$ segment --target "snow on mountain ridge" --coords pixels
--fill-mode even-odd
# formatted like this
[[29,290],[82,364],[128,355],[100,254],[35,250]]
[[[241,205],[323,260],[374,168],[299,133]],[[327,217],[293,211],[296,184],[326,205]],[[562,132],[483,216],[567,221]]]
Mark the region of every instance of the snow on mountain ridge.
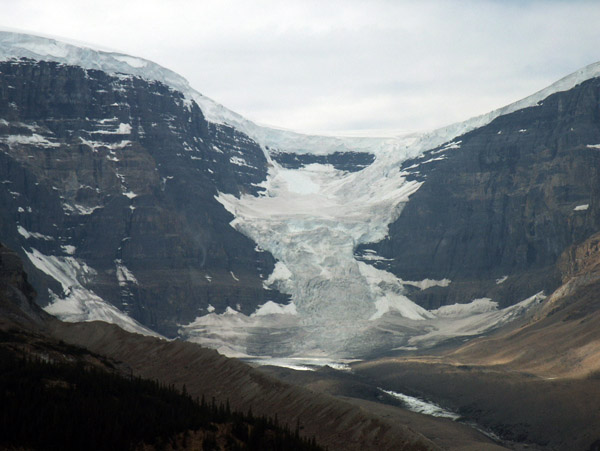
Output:
[[524,99],[479,116],[425,133],[414,133],[391,138],[353,137],[341,137],[310,135],[269,127],[260,126],[196,91],[184,77],[151,61],[140,58],[114,52],[109,52],[66,43],[59,40],[20,33],[0,31],[0,60],[7,60],[13,58],[27,58],[50,61],[105,71],[110,74],[126,74],[161,82],[183,93],[187,99],[196,101],[209,122],[228,124],[245,133],[263,146],[298,153],[330,154],[335,152],[354,151],[370,152],[376,155],[403,150],[402,157],[416,156],[419,152],[433,148],[469,131],[487,124],[497,117],[524,108],[532,106],[555,92],[567,90],[588,79],[600,76],[600,62],[589,65],[561,79],[544,89]]

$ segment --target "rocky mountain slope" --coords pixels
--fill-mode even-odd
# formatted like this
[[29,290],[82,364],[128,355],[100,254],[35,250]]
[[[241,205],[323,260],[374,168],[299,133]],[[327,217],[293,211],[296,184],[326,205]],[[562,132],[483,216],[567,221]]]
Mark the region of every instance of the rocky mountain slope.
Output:
[[599,261],[599,234],[595,234],[581,244],[570,247],[560,257],[557,265],[561,272],[561,284],[540,309],[524,324],[469,343],[452,352],[447,358],[466,364],[502,365],[548,378],[596,378],[600,368],[600,350],[597,345],[600,338],[600,332],[597,327],[600,320],[600,302],[598,298],[600,274]]
[[370,378],[373,384],[380,384],[402,392],[425,397],[440,403],[494,432],[503,439],[529,444],[534,449],[582,450],[597,449],[600,439],[600,417],[597,406],[600,401],[600,350],[598,346],[600,339],[600,305],[598,301],[599,284],[600,236],[596,233],[582,243],[567,248],[557,259],[556,269],[559,274],[559,287],[530,315],[520,323],[516,322],[489,335],[461,344],[439,349],[434,353],[417,353],[411,356],[400,356],[359,363],[352,367],[357,375]]
[[[186,106],[181,94],[159,83],[53,63],[20,60],[0,63],[0,158],[1,234],[6,243],[28,255],[28,268],[43,305],[59,300],[51,312],[82,320],[90,319],[84,297],[101,298],[131,317],[162,334],[174,335],[178,323],[190,321],[210,307],[223,312],[228,306],[250,313],[267,300],[261,280],[273,270],[273,260],[267,253],[255,251],[255,244],[228,226],[231,217],[214,198],[217,191],[234,193],[258,191],[256,185],[266,177],[267,159],[258,145],[230,127],[207,123],[196,104]],[[269,299],[278,299],[271,290]]]
[[455,150],[433,149],[420,159],[406,161],[405,167],[419,172],[413,176],[425,182],[390,228],[389,237],[371,248],[392,261],[385,267],[403,279],[420,280],[426,277],[453,280],[448,286],[413,294],[411,298],[427,308],[488,296],[504,306],[543,290],[549,293],[561,282],[555,263],[566,248],[583,240],[599,230],[600,222],[597,200],[600,193],[599,166],[600,121],[598,116],[600,79],[593,78],[567,91],[553,94],[534,106],[501,116],[485,126],[455,138]]

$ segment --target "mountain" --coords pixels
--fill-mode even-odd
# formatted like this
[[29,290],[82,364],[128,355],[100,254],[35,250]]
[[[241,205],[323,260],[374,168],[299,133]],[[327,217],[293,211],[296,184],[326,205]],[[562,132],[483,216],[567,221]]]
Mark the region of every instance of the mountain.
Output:
[[466,297],[475,298],[490,297],[505,307],[540,291],[549,292],[558,286],[560,281],[556,263],[563,251],[573,244],[581,242],[599,230],[600,218],[596,199],[600,193],[599,162],[600,125],[598,115],[600,79],[594,77],[566,91],[552,94],[536,105],[500,116],[489,124],[456,138],[455,149],[437,148],[426,152],[423,157],[405,162],[403,167],[415,172],[414,179],[426,181],[420,190],[415,193],[399,218],[391,224],[389,236],[377,244],[361,249],[373,249],[391,262],[385,267],[401,278],[412,280],[449,278],[453,282],[430,293],[417,293],[412,299],[429,309],[448,303],[460,302]]
[[[21,34],[0,33],[0,240],[16,252],[0,247],[0,349],[51,362],[77,362],[117,374],[151,379],[226,403],[238,410],[273,416],[290,425],[301,423],[305,435],[332,449],[504,449],[598,449],[599,427],[598,279],[599,243],[598,175],[600,142],[600,63],[588,66],[528,98],[476,118],[426,133],[389,138],[347,138],[308,136],[259,126],[194,91],[182,77],[149,61]],[[446,418],[434,418],[405,410],[415,403],[446,412]],[[246,359],[246,363],[227,358],[197,343]]]
[[524,100],[476,118],[427,133],[390,138],[345,138],[310,136],[258,126],[193,90],[182,77],[149,61],[121,54],[103,52],[27,35],[0,32],[0,238],[21,255],[44,310],[68,321],[105,320],[144,334],[179,337],[213,347],[230,355],[257,357],[298,357],[320,362],[432,347],[449,340],[486,334],[503,325],[535,316],[561,282],[560,255],[598,232],[597,181],[599,64],[588,66]]
[[[0,64],[2,92],[0,130],[2,195],[2,236],[6,243],[26,255],[31,278],[40,295],[38,301],[50,305],[47,311],[72,320],[107,319],[135,330],[151,329],[173,337],[180,322],[188,322],[211,306],[221,312],[229,306],[248,313],[266,301],[260,273],[270,273],[274,261],[267,253],[255,251],[255,244],[228,226],[231,217],[214,198],[218,191],[231,193],[258,192],[256,185],[266,177],[267,159],[259,146],[227,125],[209,124],[196,104],[187,102],[182,94],[158,82],[53,62],[9,59]],[[278,299],[278,293],[269,292],[270,299]]]

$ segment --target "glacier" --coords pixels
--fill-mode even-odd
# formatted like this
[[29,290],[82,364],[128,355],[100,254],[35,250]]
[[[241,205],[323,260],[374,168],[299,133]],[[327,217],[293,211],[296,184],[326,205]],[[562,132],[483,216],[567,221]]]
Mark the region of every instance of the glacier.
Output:
[[399,166],[401,160],[392,165],[386,158],[381,158],[360,172],[350,173],[338,170],[330,165],[312,164],[300,169],[285,169],[274,162],[264,186],[265,190],[261,196],[243,195],[239,198],[229,194],[219,194],[216,199],[236,217],[231,225],[257,243],[260,248],[269,251],[280,263],[277,273],[283,273],[284,277],[273,278],[271,286],[291,295],[299,317],[298,324],[310,332],[309,347],[310,352],[321,351],[329,354],[341,351],[357,334],[357,322],[378,317],[390,310],[398,311],[405,317],[417,320],[432,317],[430,313],[412,302],[402,294],[402,283],[391,274],[356,260],[353,252],[358,244],[381,240],[386,236],[388,224],[397,218],[408,198],[420,187],[421,182],[407,181]]

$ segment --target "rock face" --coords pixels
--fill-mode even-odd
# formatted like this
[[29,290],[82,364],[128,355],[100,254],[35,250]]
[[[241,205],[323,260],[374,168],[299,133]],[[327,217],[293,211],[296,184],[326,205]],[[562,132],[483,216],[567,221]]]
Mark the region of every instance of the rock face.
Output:
[[310,164],[329,164],[339,170],[351,172],[357,172],[369,166],[376,159],[373,154],[366,152],[335,152],[331,154],[323,155],[305,154],[301,154],[278,151],[270,151],[271,157],[283,167],[290,169],[298,169]]
[[405,162],[403,167],[424,183],[389,229],[389,237],[384,241],[363,247],[392,260],[381,265],[405,280],[450,279],[449,287],[435,287],[410,294],[411,299],[428,308],[489,296],[505,307],[542,290],[549,294],[560,282],[560,273],[554,266],[562,252],[571,245],[581,242],[600,228],[600,213],[598,201],[600,193],[600,78],[584,82],[568,91],[555,93],[536,106],[499,117],[487,125],[457,138],[451,143],[425,153],[421,158]]
[[110,76],[103,72],[54,63],[20,59],[0,63],[0,234],[9,246],[30,254],[24,260],[42,305],[67,295],[74,280],[47,276],[49,266],[71,275],[88,289],[142,323],[163,334],[173,336],[178,324],[190,322],[212,305],[218,313],[230,307],[249,314],[266,301],[279,299],[277,291],[264,291],[261,278],[271,273],[274,261],[268,253],[256,251],[254,243],[227,225],[233,218],[214,198],[218,191],[235,194],[258,191],[257,185],[266,178],[267,158],[259,146],[248,137],[227,126],[207,123],[197,105],[165,85],[131,76]]

